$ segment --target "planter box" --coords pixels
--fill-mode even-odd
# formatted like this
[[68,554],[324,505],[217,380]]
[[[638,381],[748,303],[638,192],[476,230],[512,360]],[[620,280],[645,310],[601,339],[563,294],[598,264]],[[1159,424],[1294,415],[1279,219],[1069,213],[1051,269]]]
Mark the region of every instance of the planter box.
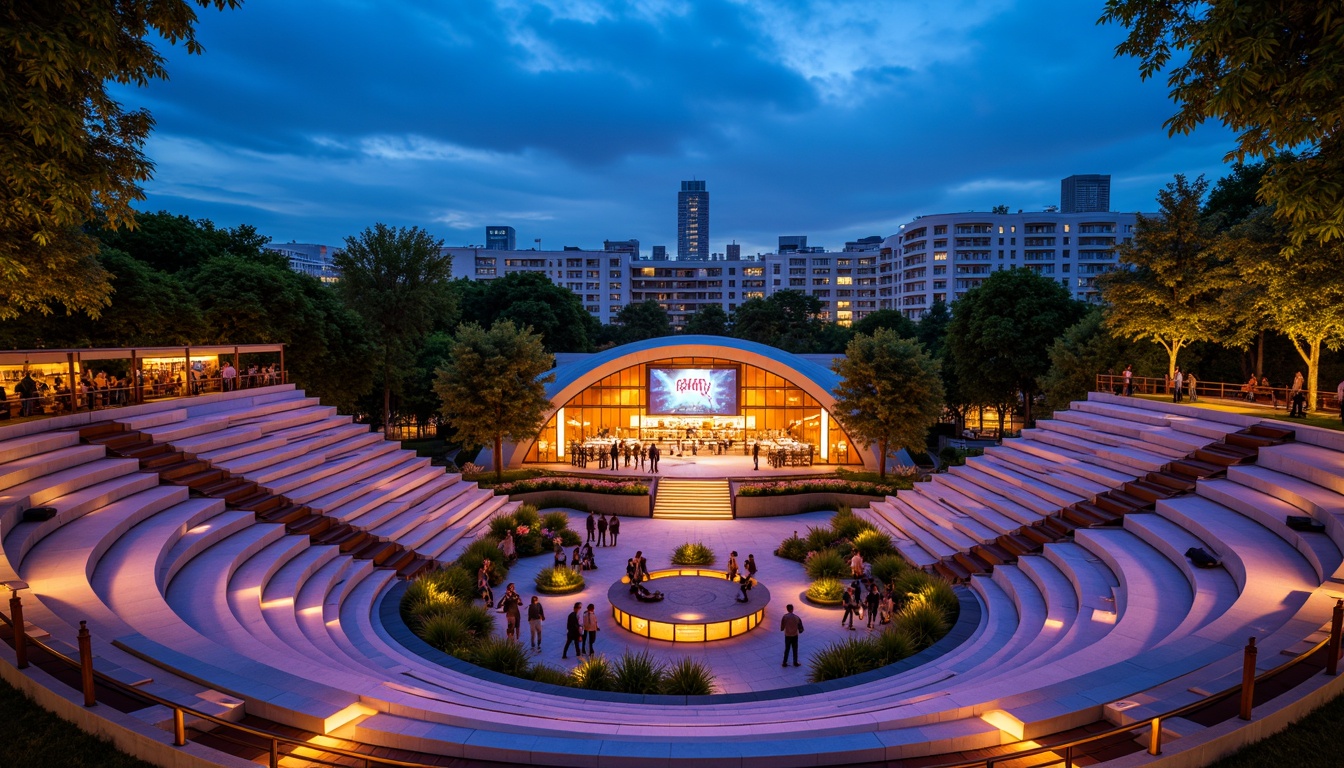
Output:
[[792,515],[816,510],[827,509],[835,510],[839,505],[846,505],[852,508],[864,507],[874,501],[881,501],[885,497],[831,492],[820,492],[765,496],[743,496],[739,495],[735,497],[735,517],[742,518]]
[[512,494],[508,497],[512,500],[530,503],[543,510],[554,507],[563,507],[577,510],[631,517],[652,517],[652,495],[624,495],[558,490],[546,490]]

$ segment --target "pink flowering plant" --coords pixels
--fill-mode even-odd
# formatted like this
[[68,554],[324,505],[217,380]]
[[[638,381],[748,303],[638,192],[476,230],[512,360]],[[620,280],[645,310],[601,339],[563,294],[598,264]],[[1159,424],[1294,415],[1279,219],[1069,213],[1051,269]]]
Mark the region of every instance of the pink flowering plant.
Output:
[[908,483],[900,480],[887,484],[836,478],[814,478],[807,479],[749,482],[739,486],[738,495],[746,497],[776,496],[812,493],[830,493],[864,495],[878,497],[894,494],[897,490],[910,487]]
[[542,491],[567,491],[631,496],[648,495],[650,489],[646,483],[631,480],[617,481],[572,477],[541,477],[521,480],[495,486],[494,490],[497,495],[509,495]]

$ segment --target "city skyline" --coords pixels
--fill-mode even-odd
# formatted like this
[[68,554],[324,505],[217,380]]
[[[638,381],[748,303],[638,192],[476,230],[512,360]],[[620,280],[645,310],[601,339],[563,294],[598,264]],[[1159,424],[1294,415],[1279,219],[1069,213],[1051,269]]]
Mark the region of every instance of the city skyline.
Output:
[[[124,103],[150,108],[159,124],[146,149],[158,167],[140,207],[211,219],[223,226],[249,222],[274,240],[336,244],[374,221],[425,227],[450,246],[479,243],[486,225],[515,226],[521,245],[597,247],[605,238],[676,247],[676,185],[684,179],[705,179],[715,194],[712,254],[736,241],[744,254],[773,251],[778,235],[802,232],[829,249],[861,235],[889,235],[917,214],[991,209],[1036,210],[1059,204],[1059,179],[1075,174],[1110,173],[1115,211],[1152,210],[1155,192],[1175,174],[1222,176],[1231,134],[1215,125],[1169,139],[1161,123],[1173,109],[1160,78],[1141,83],[1129,61],[1111,56],[1123,30],[1094,24],[1101,9],[1077,3],[968,0],[920,9],[905,3],[756,3],[522,4],[503,1],[436,12],[393,3],[371,8],[344,4],[320,15],[304,4],[247,5],[229,14],[200,13],[201,57],[165,48],[171,80],[142,89],[117,88]],[[341,39],[361,40],[359,49],[330,44]]]

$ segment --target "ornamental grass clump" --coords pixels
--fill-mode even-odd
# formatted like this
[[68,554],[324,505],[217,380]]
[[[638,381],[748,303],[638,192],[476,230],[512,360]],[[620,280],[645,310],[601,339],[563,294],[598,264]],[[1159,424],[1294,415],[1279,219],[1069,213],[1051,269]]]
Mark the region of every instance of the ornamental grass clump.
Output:
[[792,535],[782,541],[780,545],[774,552],[776,556],[802,563],[805,558],[808,551],[806,541],[796,535]]
[[809,601],[822,605],[840,605],[846,585],[839,578],[829,577],[814,580],[806,590],[805,595]]
[[527,676],[535,682],[544,683],[566,687],[572,687],[573,681],[568,672],[546,664],[538,663],[531,667]]
[[898,578],[913,568],[900,554],[884,554],[870,559],[865,556],[869,563],[871,577],[881,585],[890,585]]
[[690,696],[709,695],[714,693],[717,686],[715,676],[703,662],[690,657],[684,657],[672,663],[666,668],[662,684],[662,693],[668,695]]
[[676,547],[672,552],[671,561],[673,565],[711,565],[715,560],[715,555],[712,549],[701,542],[686,542]]
[[456,564],[474,577],[485,559],[489,559],[491,563],[489,582],[493,587],[502,583],[507,575],[508,569],[504,564],[504,555],[495,541],[489,538],[480,538],[469,545],[459,557]]
[[572,670],[570,674],[574,687],[587,690],[604,691],[611,691],[615,678],[613,666],[607,659],[605,655],[589,655]]
[[530,677],[531,653],[515,640],[505,638],[489,637],[481,640],[465,655],[464,659],[485,669],[516,677]]
[[635,654],[627,651],[618,658],[614,668],[612,690],[619,692],[635,694],[658,694],[661,690],[665,673],[665,664],[654,659],[646,650]]
[[829,644],[813,656],[809,663],[808,681],[816,683],[846,677],[867,672],[878,667],[876,644],[870,638],[851,638]]
[[829,548],[840,540],[840,536],[829,526],[813,527],[809,525],[805,539],[807,552],[819,552]]
[[545,594],[568,594],[582,590],[585,586],[585,580],[581,572],[567,567],[548,567],[542,569],[534,579],[534,583],[538,591]]
[[881,556],[893,556],[896,552],[891,536],[873,528],[862,531],[852,538],[853,547],[858,550],[866,562],[870,562]]
[[948,616],[936,604],[918,599],[908,603],[893,616],[893,624],[907,633],[920,650],[931,646],[945,635],[949,628]]
[[814,553],[803,564],[808,577],[814,580],[826,578],[840,578],[848,572],[849,567],[844,556],[834,549],[825,549]]
[[853,540],[862,533],[874,529],[873,524],[855,514],[849,506],[841,506],[838,511],[834,513],[830,521],[830,526],[839,539]]
[[417,634],[429,645],[448,654],[456,656],[466,651],[477,639],[459,616],[452,613],[443,613],[426,616],[417,629]]

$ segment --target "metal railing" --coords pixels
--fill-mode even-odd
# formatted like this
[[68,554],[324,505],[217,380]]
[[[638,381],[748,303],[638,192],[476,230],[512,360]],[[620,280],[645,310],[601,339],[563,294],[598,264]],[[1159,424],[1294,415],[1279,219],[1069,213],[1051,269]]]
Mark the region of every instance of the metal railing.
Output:
[[[149,402],[286,383],[290,380],[285,365],[284,344],[264,344],[198,347],[50,349],[0,351],[0,421],[54,416],[137,405]],[[224,363],[236,365],[234,376],[223,376]],[[33,374],[28,385],[23,377]]]
[[[95,706],[95,680],[127,696],[172,709],[174,719],[174,746],[183,747],[187,742],[185,723],[187,716],[209,722],[225,730],[269,743],[269,766],[278,768],[281,757],[290,757],[331,766],[346,764],[296,752],[300,749],[325,752],[342,758],[362,761],[367,768],[377,765],[398,768],[434,768],[434,764],[381,757],[333,746],[321,745],[232,722],[136,688],[94,670],[90,636],[84,622],[80,622],[79,642],[80,659],[74,659],[31,637],[22,628],[21,604],[17,591],[10,600],[11,617],[0,613],[0,617],[12,630],[19,669],[26,667],[26,644],[36,646],[60,661],[81,670],[85,706]],[[1326,654],[1325,675],[1336,676],[1341,652],[1341,637],[1344,626],[1344,599],[1338,599],[1334,608],[1329,635],[1306,651],[1260,675],[1255,675],[1256,640],[1252,637],[1244,653],[1242,682],[1192,703],[1134,723],[1117,726],[1076,739],[974,760],[937,764],[929,768],[989,768],[1033,757],[1064,753],[1055,759],[1033,765],[1034,768],[1060,764],[1073,768],[1075,757],[1085,753],[1085,747],[1148,727],[1153,728],[1147,752],[1155,756],[1161,754],[1161,728],[1163,721],[1188,715],[1237,695],[1241,697],[1239,716],[1244,720],[1251,720],[1255,686],[1300,664],[1324,650]],[[695,571],[700,575],[723,576],[721,572],[690,568],[666,571]],[[209,735],[240,744],[248,743],[213,731]]]
[[[1183,388],[1183,399],[1193,402],[1207,398],[1237,401],[1274,407],[1290,408],[1292,392],[1291,387],[1259,386],[1251,387],[1247,381],[1242,383],[1198,380],[1193,390],[1187,384]],[[1132,376],[1130,380],[1130,392],[1125,392],[1125,381],[1123,375],[1113,374],[1098,374],[1096,378],[1096,391],[1120,394],[1173,395],[1173,384],[1165,378]],[[1339,410],[1340,403],[1335,391],[1322,389],[1317,392],[1316,410]],[[1308,393],[1303,389],[1304,396]]]

